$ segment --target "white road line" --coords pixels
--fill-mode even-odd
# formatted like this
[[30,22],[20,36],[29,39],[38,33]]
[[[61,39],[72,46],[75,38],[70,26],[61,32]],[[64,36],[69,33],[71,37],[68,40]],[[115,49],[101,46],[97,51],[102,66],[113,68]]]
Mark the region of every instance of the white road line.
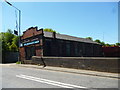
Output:
[[21,75],[16,75],[16,77],[22,78],[35,81],[43,83],[45,83],[53,85],[62,87],[67,88],[87,88],[85,87],[79,86],[65,83],[63,83],[55,81],[45,79],[41,78],[34,77],[32,76],[25,75],[19,74]]
[[63,86],[58,84],[47,82],[40,80],[42,81],[34,79],[26,77],[21,76],[23,77],[19,76],[16,77],[23,78],[29,80],[35,81],[38,82],[44,83],[52,85],[61,87],[66,88],[73,88],[71,87]]

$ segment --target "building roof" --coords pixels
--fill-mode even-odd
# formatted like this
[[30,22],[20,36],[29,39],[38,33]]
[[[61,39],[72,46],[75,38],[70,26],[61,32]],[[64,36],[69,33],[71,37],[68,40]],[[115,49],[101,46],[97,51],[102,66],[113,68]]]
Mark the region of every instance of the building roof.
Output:
[[[82,38],[77,37],[68,35],[60,34],[56,33],[55,36],[58,40],[59,39],[68,40],[81,42],[90,43],[98,44],[98,43],[91,40],[90,39]],[[43,32],[45,37],[53,38],[53,32],[47,32],[45,31]]]

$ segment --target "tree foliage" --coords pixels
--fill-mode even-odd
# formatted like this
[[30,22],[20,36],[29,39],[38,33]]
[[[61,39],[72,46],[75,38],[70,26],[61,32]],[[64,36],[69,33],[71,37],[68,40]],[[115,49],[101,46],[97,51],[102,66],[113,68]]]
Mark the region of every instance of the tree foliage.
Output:
[[51,32],[60,33],[50,28],[46,28],[42,30],[45,30],[43,31]]
[[107,44],[104,45],[106,46],[113,46],[107,43]]
[[4,35],[4,39],[6,43],[8,43],[12,44],[12,39],[14,38],[14,34],[12,34],[12,32],[9,28],[8,30]]
[[86,37],[86,39],[94,40],[92,38],[92,37]]
[[99,43],[103,46],[106,46],[105,42],[103,42]]
[[19,37],[18,36],[14,36],[14,38],[12,40],[12,44],[15,44],[17,47],[18,49],[19,45]]
[[18,49],[18,48],[16,44],[15,43],[11,43],[13,44],[9,46],[9,50],[14,52],[19,50]]
[[0,35],[0,40],[2,44],[2,52],[13,51],[18,51],[18,43],[19,37],[13,34],[12,29],[11,31],[9,28],[7,32],[1,32]]
[[120,43],[117,43],[114,45],[119,46],[120,46]]
[[94,41],[98,43],[101,44],[101,41],[98,39],[97,39]]
[[97,39],[94,41],[102,45],[103,46],[120,46],[120,43],[113,44],[109,44],[99,40],[100,39]]

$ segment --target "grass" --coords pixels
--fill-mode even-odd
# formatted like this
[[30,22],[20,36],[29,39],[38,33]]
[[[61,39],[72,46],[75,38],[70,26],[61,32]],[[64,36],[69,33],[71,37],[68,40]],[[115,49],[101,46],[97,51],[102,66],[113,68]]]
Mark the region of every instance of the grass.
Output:
[[16,64],[21,64],[21,61],[17,61]]

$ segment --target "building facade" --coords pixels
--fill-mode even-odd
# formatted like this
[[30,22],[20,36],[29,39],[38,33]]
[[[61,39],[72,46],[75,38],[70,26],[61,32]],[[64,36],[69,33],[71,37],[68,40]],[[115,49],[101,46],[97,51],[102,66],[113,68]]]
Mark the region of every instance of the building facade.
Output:
[[30,28],[29,28],[25,31],[21,37],[21,41],[20,54],[21,60],[30,60],[32,56],[42,56],[40,57],[47,56],[64,57],[97,57],[102,56],[103,52],[102,54],[102,46],[99,44],[89,39],[75,37],[67,35],[55,33],[56,32],[46,32],[42,30],[44,29],[39,29],[36,27],[32,27]]
[[120,46],[103,46],[102,49],[104,50],[102,50],[104,54],[105,57],[120,57]]

